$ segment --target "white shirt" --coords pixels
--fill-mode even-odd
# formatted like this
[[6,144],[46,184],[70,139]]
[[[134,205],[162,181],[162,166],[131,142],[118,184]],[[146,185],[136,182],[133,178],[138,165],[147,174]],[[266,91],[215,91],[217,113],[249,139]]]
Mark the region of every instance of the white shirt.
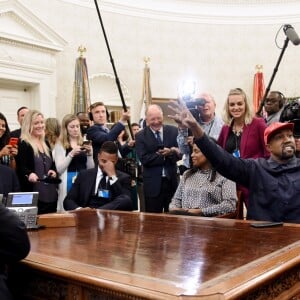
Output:
[[[99,166],[98,165],[98,169],[96,179],[95,190],[95,194],[99,193],[98,192],[98,187],[99,183],[103,177],[103,173]],[[109,178],[109,182],[111,186],[113,184],[118,180],[117,176],[112,176],[114,177],[107,177],[106,179],[106,183]]]

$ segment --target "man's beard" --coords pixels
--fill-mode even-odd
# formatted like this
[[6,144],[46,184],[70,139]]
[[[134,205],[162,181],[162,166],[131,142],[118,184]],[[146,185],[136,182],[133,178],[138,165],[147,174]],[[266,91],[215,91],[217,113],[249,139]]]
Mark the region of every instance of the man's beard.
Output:
[[[288,149],[286,149],[287,146],[283,147],[282,152],[281,158],[284,160],[292,158],[295,154],[296,149],[295,148],[293,145],[289,145],[288,144]],[[293,151],[290,150],[291,147]]]

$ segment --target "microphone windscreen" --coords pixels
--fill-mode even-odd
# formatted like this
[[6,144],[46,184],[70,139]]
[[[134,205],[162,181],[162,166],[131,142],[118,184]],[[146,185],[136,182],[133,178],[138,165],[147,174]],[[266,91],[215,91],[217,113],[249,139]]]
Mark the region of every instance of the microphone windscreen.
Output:
[[300,40],[299,37],[294,29],[291,25],[285,25],[284,30],[285,33],[288,38],[294,45],[298,45],[300,44]]

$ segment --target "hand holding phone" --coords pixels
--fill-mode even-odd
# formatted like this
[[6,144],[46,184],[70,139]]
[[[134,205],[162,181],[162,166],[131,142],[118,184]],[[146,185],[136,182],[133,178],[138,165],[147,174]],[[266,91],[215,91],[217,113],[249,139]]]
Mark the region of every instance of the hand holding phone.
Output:
[[83,145],[82,143],[83,147],[85,145],[91,145],[91,140],[87,140],[83,141]]
[[11,137],[8,144],[14,147],[18,144],[18,138],[12,137]]

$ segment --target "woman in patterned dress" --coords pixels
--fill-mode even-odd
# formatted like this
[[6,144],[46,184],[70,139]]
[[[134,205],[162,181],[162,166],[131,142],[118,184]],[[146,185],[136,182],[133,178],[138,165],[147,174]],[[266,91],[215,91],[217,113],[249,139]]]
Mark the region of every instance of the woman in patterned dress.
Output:
[[236,211],[237,196],[236,189],[236,184],[222,176],[213,169],[210,163],[199,149],[195,143],[193,146],[193,151],[191,155],[193,166],[183,174],[178,187],[169,206],[169,211],[172,213],[197,215],[202,216],[213,216],[225,214]]

